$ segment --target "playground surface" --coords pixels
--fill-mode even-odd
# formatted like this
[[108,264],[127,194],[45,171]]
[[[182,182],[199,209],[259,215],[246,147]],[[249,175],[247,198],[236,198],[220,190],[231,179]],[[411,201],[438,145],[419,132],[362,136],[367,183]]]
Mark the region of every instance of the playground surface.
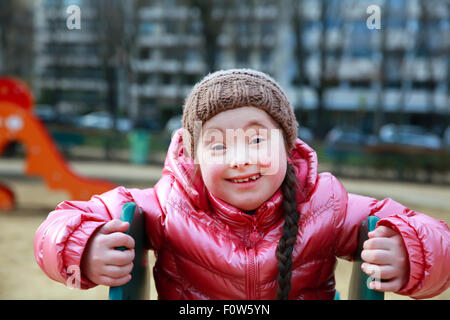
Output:
[[[53,208],[60,202],[68,198],[68,193],[61,191],[49,191],[42,180],[23,176],[23,170],[24,162],[17,159],[0,159],[0,175],[2,182],[6,184],[14,191],[17,201],[17,207],[11,212],[0,212],[0,299],[106,299],[108,294],[107,288],[102,286],[89,290],[81,290],[69,289],[63,285],[49,279],[40,269],[35,261],[33,251],[33,241],[35,231]],[[390,197],[408,206],[412,209],[429,215],[450,224],[450,186],[441,186],[418,184],[385,182],[377,181],[340,179],[348,191],[375,197],[379,199]],[[71,164],[75,170],[82,175],[97,178],[107,179],[118,185],[142,188],[152,186],[159,178],[161,171],[161,167],[155,166],[141,166],[113,163],[96,163],[76,162]],[[342,299],[347,299],[347,288],[351,272],[352,264],[340,259],[336,271],[337,289],[340,293]],[[450,299],[450,289],[433,299]],[[387,294],[385,299],[409,299],[409,298],[393,294]],[[151,280],[151,299],[157,299],[156,291]],[[150,255],[150,264],[154,261],[152,253]]]

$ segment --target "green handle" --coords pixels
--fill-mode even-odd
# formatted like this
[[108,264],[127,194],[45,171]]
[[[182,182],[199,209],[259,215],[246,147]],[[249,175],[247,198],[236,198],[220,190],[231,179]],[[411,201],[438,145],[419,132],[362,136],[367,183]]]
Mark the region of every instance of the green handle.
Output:
[[[124,205],[122,209],[120,220],[131,224],[125,233],[133,237],[135,241],[135,257],[133,261],[134,267],[131,273],[132,278],[129,282],[121,286],[114,287],[110,287],[109,294],[109,300],[133,300],[148,299],[149,293],[149,280],[148,259],[147,250],[145,244],[146,239],[145,228],[145,216],[142,211],[138,208],[134,202],[129,202]],[[117,250],[126,250],[126,247],[118,247]]]
[[[120,220],[124,222],[128,222],[129,223],[129,227],[125,232],[125,234],[129,234],[134,215],[136,208],[136,204],[133,202],[129,202],[124,205],[122,209]],[[127,247],[117,247],[116,249],[121,251],[125,251]]]
[[360,227],[359,235],[358,240],[358,248],[355,256],[355,260],[353,264],[353,268],[349,291],[349,299],[354,300],[384,300],[384,292],[380,292],[369,288],[368,284],[375,279],[369,276],[361,270],[361,266],[363,262],[361,258],[361,252],[363,248],[363,244],[368,238],[368,233],[372,231],[376,228],[376,225],[380,218],[373,216],[369,216],[367,220],[363,221]]

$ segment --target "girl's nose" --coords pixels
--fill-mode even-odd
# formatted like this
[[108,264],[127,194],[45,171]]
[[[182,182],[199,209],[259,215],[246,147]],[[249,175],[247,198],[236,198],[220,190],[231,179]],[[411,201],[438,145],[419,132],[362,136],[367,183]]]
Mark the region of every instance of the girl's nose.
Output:
[[231,148],[231,152],[227,153],[227,157],[230,157],[227,159],[231,168],[239,168],[244,167],[250,165],[252,161],[251,160],[252,156],[247,144],[245,143],[238,143],[233,147],[235,148]]
[[240,168],[245,166],[250,164],[247,158],[235,158],[230,161],[230,167],[235,168]]
[[245,150],[245,148],[238,148],[234,150],[234,153],[229,160],[230,167],[234,168],[238,168],[243,167],[250,164],[248,150]]

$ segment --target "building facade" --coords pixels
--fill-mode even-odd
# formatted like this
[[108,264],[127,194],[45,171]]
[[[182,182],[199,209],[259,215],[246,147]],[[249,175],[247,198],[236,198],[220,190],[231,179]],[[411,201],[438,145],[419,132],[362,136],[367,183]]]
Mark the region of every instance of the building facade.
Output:
[[[211,1],[206,9],[181,0],[149,0],[144,1],[129,1],[134,19],[125,20],[134,25],[133,42],[127,56],[129,67],[115,76],[120,112],[135,118],[144,117],[164,122],[172,116],[180,113],[183,101],[195,82],[211,71],[211,60],[215,69],[247,67],[267,72],[280,82],[304,124],[314,126],[316,120],[310,116],[320,106],[332,114],[330,126],[353,119],[358,122],[362,113],[373,117],[383,113],[383,122],[394,120],[401,113],[406,122],[420,122],[432,115],[442,118],[449,117],[449,83],[450,15],[448,3],[440,0],[336,1],[291,0],[237,1]],[[98,34],[103,28],[98,23],[103,12],[96,11],[90,0],[40,0],[36,14],[38,35],[37,43],[40,97],[42,101],[55,101],[64,109],[83,112],[100,108],[108,109],[108,83]],[[67,13],[63,10],[71,4],[79,4],[82,14],[82,30],[68,30],[65,24]],[[367,8],[374,5],[380,9],[380,29],[371,29],[367,20],[373,15]]]

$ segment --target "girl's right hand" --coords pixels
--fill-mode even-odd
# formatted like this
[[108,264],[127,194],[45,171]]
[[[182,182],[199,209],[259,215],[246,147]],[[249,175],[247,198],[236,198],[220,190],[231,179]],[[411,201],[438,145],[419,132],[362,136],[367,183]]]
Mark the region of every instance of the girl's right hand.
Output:
[[[131,280],[131,272],[133,268],[134,250],[135,243],[132,237],[124,233],[129,228],[129,223],[115,219],[110,221],[97,230],[91,237],[86,246],[81,263],[81,271],[83,275],[96,284],[108,286],[120,286],[125,284]],[[118,247],[126,247],[126,250],[122,251],[115,249]]]

